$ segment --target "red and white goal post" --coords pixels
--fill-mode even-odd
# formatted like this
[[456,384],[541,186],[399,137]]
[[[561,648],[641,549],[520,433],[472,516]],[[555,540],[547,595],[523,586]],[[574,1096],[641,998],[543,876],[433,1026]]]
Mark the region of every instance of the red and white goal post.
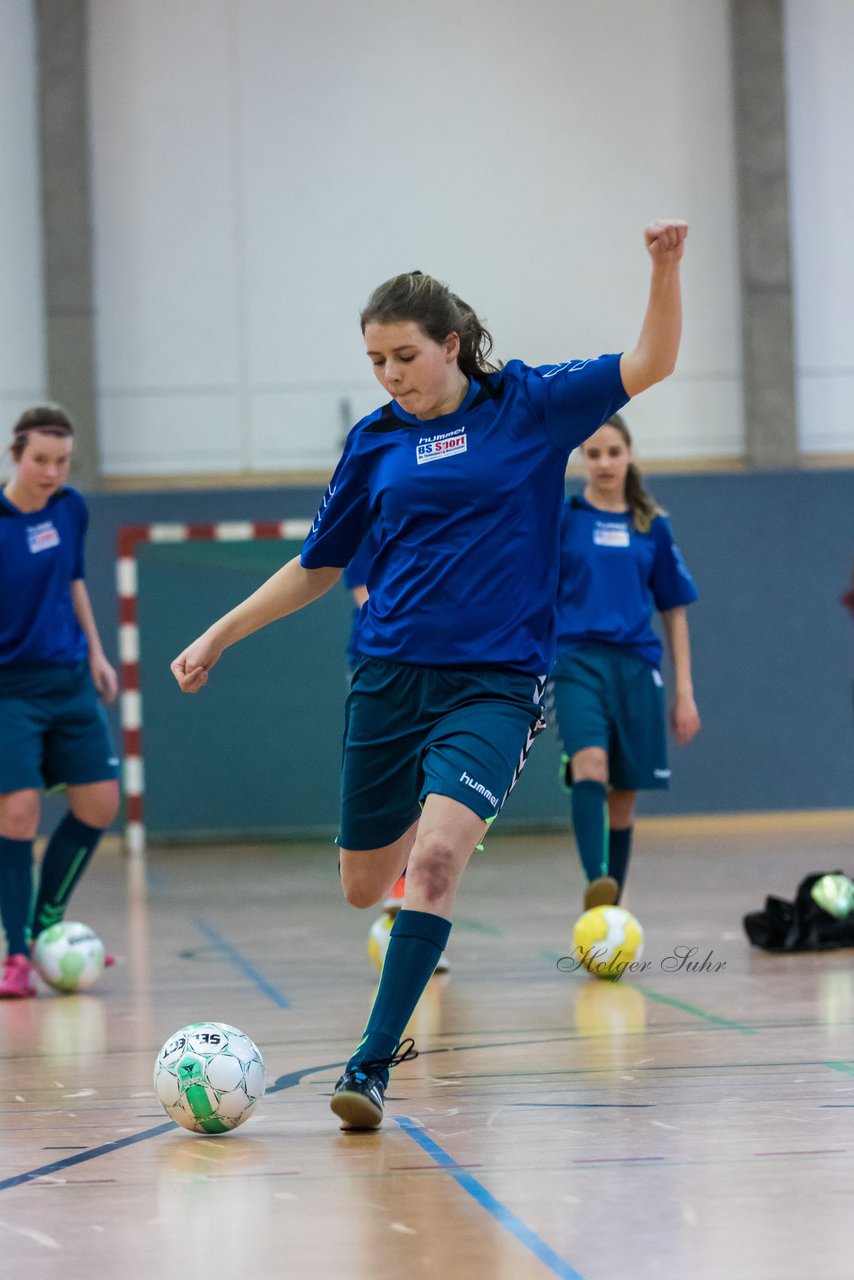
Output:
[[117,583],[119,601],[119,653],[121,669],[121,687],[120,716],[123,752],[123,786],[126,808],[125,835],[128,854],[139,859],[144,853],[146,841],[144,814],[143,708],[140,687],[140,639],[138,621],[138,576],[137,549],[141,543],[178,543],[186,541],[239,542],[258,540],[304,540],[312,524],[306,520],[245,522],[229,521],[213,523],[159,523],[123,526],[118,535]]

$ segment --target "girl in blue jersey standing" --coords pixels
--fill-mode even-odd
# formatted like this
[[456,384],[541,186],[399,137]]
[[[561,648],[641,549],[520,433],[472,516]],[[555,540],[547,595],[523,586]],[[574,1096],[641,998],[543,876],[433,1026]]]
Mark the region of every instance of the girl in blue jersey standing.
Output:
[[377,904],[407,867],[404,907],[397,913],[377,994],[363,1037],[335,1088],[331,1106],[345,1128],[374,1128],[381,1123],[389,1068],[402,1060],[400,1038],[448,940],[457,886],[469,858],[515,782],[541,721],[541,699],[554,648],[554,608],[558,579],[558,532],[568,454],[632,397],[673,372],[681,334],[680,264],[687,226],[667,219],[644,230],[653,269],[649,302],[636,347],[626,353],[533,368],[515,359],[497,370],[488,360],[492,339],[472,309],[440,282],[419,272],[397,276],[377,287],[361,315],[361,328],[375,376],[392,400],[354,426],[300,557],[293,560],[183,651],[171,666],[182,691],[197,692],[228,645],[311,602],[335,584],[371,525],[377,540],[354,642],[358,657],[347,707],[339,837],[341,878],[346,899],[360,908]]
[[669,786],[664,686],[660,673],[662,646],[651,625],[653,612],[659,610],[667,637],[674,673],[673,730],[678,743],[688,743],[701,727],[693,692],[686,606],[698,598],[696,589],[663,512],[645,490],[632,454],[632,439],[624,420],[616,413],[583,444],[581,452],[588,479],[582,496],[566,500],[561,515],[560,570],[557,616],[557,658],[551,674],[550,693],[564,749],[564,780],[571,789],[572,818],[577,847],[588,883],[584,900],[585,908],[617,902],[625,882],[630,852],[637,791]]
[[[84,579],[83,548],[88,516],[81,495],[65,485],[72,455],[73,427],[66,413],[55,406],[41,406],[26,411],[15,426],[11,450],[16,472],[0,493],[0,847],[0,909],[8,950],[0,983],[0,998],[23,998],[37,994],[31,981],[30,942],[41,930],[62,919],[65,907],[105,828],[111,824],[118,810],[118,762],[98,696],[110,702],[117,693],[117,677],[103,652]],[[32,889],[33,844],[38,831],[41,787],[66,784],[69,810],[49,840],[42,862],[34,903]]]

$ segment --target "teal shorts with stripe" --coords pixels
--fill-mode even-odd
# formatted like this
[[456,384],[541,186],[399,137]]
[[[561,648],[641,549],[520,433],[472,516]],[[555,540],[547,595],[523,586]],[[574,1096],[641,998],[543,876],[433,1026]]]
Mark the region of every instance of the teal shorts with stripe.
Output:
[[667,746],[665,694],[660,672],[632,653],[614,646],[590,645],[558,656],[549,678],[548,705],[555,718],[565,754],[570,757],[584,748],[599,747],[607,751],[610,787],[630,791],[667,789],[670,777]]
[[0,667],[0,793],[94,783],[118,777],[119,763],[106,718],[90,675],[87,661],[78,664]]
[[541,706],[545,679],[502,669],[421,667],[362,657],[356,663],[346,710],[339,845],[350,850],[369,850],[393,843],[418,819],[424,799],[430,793],[451,796],[488,822],[496,817],[520,773],[534,738],[544,725]]

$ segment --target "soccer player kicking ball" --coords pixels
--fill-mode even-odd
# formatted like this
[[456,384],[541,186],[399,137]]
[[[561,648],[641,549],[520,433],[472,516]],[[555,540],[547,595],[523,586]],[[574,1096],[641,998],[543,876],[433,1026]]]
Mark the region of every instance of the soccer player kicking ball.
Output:
[[457,887],[469,858],[518,777],[541,721],[541,698],[554,651],[559,524],[568,454],[630,399],[673,372],[681,334],[680,266],[687,226],[665,219],[644,230],[653,270],[648,306],[636,347],[625,353],[532,368],[515,359],[498,369],[490,363],[491,337],[473,310],[440,281],[417,272],[395,276],[376,288],[361,316],[362,334],[377,380],[392,399],[354,427],[300,555],[179,654],[171,667],[183,691],[199,691],[225,649],[257,629],[310,603],[334,585],[372,525],[378,541],[356,639],[357,659],[347,705],[339,838],[341,880],[348,903],[365,908],[382,900],[406,866],[405,899],[393,926],[378,991],[363,1034],[335,1088],[331,1106],[344,1128],[371,1129],[381,1124],[389,1070],[402,1059],[400,1038],[448,940]]

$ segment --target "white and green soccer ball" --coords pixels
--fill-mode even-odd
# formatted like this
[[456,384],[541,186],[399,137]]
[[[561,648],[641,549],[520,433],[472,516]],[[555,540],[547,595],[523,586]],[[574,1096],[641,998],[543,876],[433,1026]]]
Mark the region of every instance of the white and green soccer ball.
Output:
[[88,989],[96,982],[104,967],[104,946],[99,937],[86,925],[79,922],[63,921],[47,928],[38,935],[33,948],[33,961],[38,973],[53,989],[66,993],[72,993]]
[[264,1094],[266,1086],[266,1070],[260,1052],[251,1038],[231,1025],[215,1022],[202,1022],[184,1027],[168,1039],[156,1057],[153,1080],[155,1094],[169,1117],[183,1127],[193,1132],[214,1135],[225,1133],[244,1123]]

